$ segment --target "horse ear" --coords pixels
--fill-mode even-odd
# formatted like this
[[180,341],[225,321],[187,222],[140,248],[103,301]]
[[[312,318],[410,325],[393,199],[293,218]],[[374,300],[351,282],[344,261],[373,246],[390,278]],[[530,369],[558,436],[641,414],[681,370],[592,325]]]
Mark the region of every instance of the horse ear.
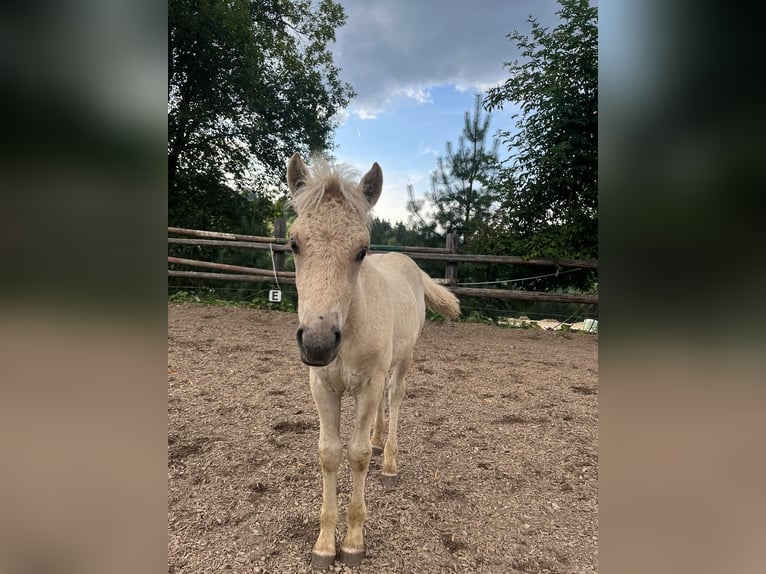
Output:
[[308,176],[308,170],[306,166],[297,151],[289,160],[287,168],[287,181],[289,190],[293,196],[296,196],[305,183]]
[[375,162],[372,167],[362,178],[360,183],[362,187],[364,194],[369,202],[370,206],[374,206],[381,194],[383,181],[382,171],[378,163]]

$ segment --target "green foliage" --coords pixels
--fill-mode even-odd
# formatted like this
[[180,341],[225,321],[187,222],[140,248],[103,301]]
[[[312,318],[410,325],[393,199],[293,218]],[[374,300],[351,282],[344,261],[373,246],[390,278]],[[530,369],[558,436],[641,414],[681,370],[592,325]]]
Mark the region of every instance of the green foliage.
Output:
[[259,308],[291,312],[297,312],[297,299],[294,295],[294,290],[282,290],[283,297],[281,303],[271,303],[268,298],[268,291],[276,286],[265,284],[259,287],[254,287],[250,284],[238,284],[242,285],[249,285],[252,289],[247,289],[248,295],[243,298],[231,297],[232,284],[228,282],[229,287],[218,289],[211,287],[193,287],[171,291],[167,299],[172,302],[195,303],[202,305],[207,305],[252,308]]
[[510,76],[504,84],[488,91],[483,103],[488,110],[502,109],[506,102],[519,103],[522,112],[516,124],[518,131],[500,133],[511,154],[511,165],[500,173],[495,183],[502,192],[501,207],[485,232],[485,244],[491,238],[498,251],[555,258],[597,258],[598,199],[597,192],[598,61],[597,8],[590,6],[588,0],[560,0],[560,24],[551,30],[542,27],[534,18],[530,18],[531,33],[528,37],[516,32],[508,36],[519,47],[523,60],[505,64]]
[[444,247],[444,239],[435,234],[424,233],[422,228],[417,229],[406,225],[403,222],[399,221],[392,225],[389,221],[375,217],[372,222],[371,229],[371,243],[378,245],[399,246]]
[[334,126],[331,117],[346,106],[354,91],[339,80],[328,45],[346,19],[342,6],[330,0],[315,2],[307,0],[170,0],[168,8],[169,49],[168,54],[168,133],[169,221],[172,225],[247,232],[273,217],[272,201],[281,190],[285,161],[295,150],[305,153],[329,147]]
[[184,290],[179,290],[169,295],[169,300],[173,302],[201,302],[201,298],[197,295],[188,291]]
[[470,323],[495,324],[493,318],[482,312],[475,310],[471,310],[466,313],[460,316],[459,320],[463,322]]

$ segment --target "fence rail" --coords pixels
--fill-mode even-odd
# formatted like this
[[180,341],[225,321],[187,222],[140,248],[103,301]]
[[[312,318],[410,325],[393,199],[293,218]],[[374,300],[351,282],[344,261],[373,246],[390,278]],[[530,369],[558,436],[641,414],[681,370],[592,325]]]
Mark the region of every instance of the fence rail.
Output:
[[[276,271],[249,267],[225,264],[178,258],[168,256],[168,263],[177,264],[188,266],[215,269],[253,275],[262,275],[273,279]],[[277,271],[276,275],[278,279],[294,279],[296,273],[287,271]]]
[[572,303],[585,304],[598,304],[598,299],[597,295],[540,292],[498,289],[486,289],[459,287],[452,287],[451,290],[454,294],[475,297],[484,297],[502,299],[510,299],[532,301],[542,301]]
[[[557,260],[541,258],[524,259],[524,257],[474,254],[461,254],[457,252],[457,237],[453,234],[447,234],[446,248],[437,248],[402,246],[371,245],[371,252],[378,253],[394,251],[406,253],[413,259],[445,262],[445,279],[434,279],[446,286],[457,296],[571,303],[598,305],[598,295],[539,292],[490,288],[472,288],[458,286],[458,263],[486,263],[578,269],[598,269],[598,262],[594,260]],[[281,283],[295,283],[295,273],[284,270],[284,251],[290,251],[286,237],[265,237],[168,227],[168,234],[184,235],[192,238],[168,237],[168,244],[195,245],[266,250],[274,252],[274,269],[269,270],[173,257],[167,257],[170,264],[211,269],[223,271],[217,273],[168,269],[168,276],[227,281],[260,282],[274,281],[275,275]],[[283,220],[276,220],[275,232],[284,236],[286,227]]]
[[235,240],[198,239],[170,238],[169,236],[168,243],[175,244],[198,245],[208,246],[231,247],[272,251],[289,251],[290,247],[284,244]]
[[191,236],[201,238],[220,239],[261,243],[276,243],[283,244],[287,242],[287,238],[257,236],[217,232],[202,230],[197,230],[173,227],[168,227],[168,233]]

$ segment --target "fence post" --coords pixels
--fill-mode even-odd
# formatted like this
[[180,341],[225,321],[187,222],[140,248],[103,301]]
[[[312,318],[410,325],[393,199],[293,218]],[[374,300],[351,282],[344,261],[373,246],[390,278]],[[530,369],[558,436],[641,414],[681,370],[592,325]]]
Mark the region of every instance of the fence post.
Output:
[[[457,262],[447,262],[445,266],[445,277],[448,281],[450,286],[456,286],[458,282],[457,269]],[[451,254],[456,254],[458,245],[457,240],[457,235],[454,233],[448,233],[446,236],[446,247]]]
[[[282,217],[280,217],[275,220],[274,229],[274,236],[277,238],[286,238],[286,220]],[[285,251],[274,251],[274,260],[276,271],[280,272],[284,271],[285,255]]]

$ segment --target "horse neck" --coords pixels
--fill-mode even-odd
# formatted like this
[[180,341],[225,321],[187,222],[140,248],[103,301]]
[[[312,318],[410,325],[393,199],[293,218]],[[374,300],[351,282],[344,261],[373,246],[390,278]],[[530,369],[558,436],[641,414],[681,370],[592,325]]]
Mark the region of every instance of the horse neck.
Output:
[[360,270],[345,322],[352,327],[364,324],[369,318],[372,311],[370,306],[372,301],[381,298],[379,283],[376,281],[377,277],[377,270],[368,264],[364,264]]

